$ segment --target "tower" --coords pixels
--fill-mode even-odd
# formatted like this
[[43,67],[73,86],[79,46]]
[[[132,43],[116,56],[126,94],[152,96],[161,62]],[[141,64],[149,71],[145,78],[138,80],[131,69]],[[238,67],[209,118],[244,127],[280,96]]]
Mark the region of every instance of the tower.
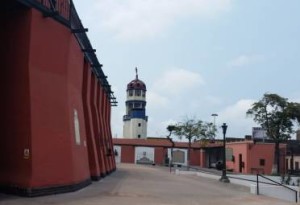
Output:
[[138,71],[136,67],[136,78],[129,83],[128,82],[127,89],[126,111],[126,115],[123,116],[124,125],[123,126],[123,137],[126,138],[146,138],[147,136],[147,126],[148,116],[146,116],[146,109],[145,111],[146,103],[146,87],[145,83],[138,78]]

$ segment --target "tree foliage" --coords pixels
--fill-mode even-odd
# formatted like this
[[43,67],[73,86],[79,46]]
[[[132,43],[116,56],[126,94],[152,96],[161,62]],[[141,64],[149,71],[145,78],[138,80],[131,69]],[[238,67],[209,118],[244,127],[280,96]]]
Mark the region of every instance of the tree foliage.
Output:
[[288,102],[288,99],[280,96],[276,94],[268,94],[266,93],[261,100],[253,104],[251,108],[247,111],[247,115],[254,116],[254,121],[261,125],[261,127],[265,129],[267,133],[267,136],[275,142],[274,172],[274,173],[279,174],[280,172],[280,160],[279,143],[285,141],[289,139],[291,134],[294,133],[294,126],[296,122],[300,123],[300,104],[295,102]]
[[294,132],[293,128],[295,122],[300,122],[300,104],[293,102],[288,102],[288,99],[282,97],[276,94],[264,94],[263,98],[257,102],[252,105],[252,108],[247,111],[247,115],[254,116],[254,121],[261,125],[267,132],[267,136],[275,141],[284,141],[290,138],[290,135]]
[[184,138],[191,142],[198,139],[210,139],[214,137],[216,132],[216,129],[213,123],[205,122],[201,120],[197,120],[193,118],[187,118],[184,120],[174,125],[170,125],[166,128],[170,133],[172,132],[181,139]]
[[172,132],[181,139],[183,138],[187,139],[189,143],[188,150],[188,166],[189,168],[190,150],[191,146],[191,142],[198,139],[210,139],[214,137],[215,136],[216,130],[215,126],[211,123],[205,122],[201,120],[197,120],[193,118],[187,118],[184,120],[174,125],[170,125],[166,128],[170,133],[169,137],[170,136]]

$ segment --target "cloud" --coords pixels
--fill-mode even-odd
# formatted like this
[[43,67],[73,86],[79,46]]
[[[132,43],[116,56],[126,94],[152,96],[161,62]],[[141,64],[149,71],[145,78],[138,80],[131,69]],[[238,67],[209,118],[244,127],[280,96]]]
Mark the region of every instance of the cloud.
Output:
[[160,108],[167,106],[168,102],[168,99],[167,98],[163,96],[158,93],[152,91],[148,91],[147,94],[147,107],[150,108],[158,108],[162,109]]
[[[220,127],[222,123],[227,123],[228,125],[228,137],[243,137],[252,133],[252,127],[258,126],[256,125],[252,118],[246,116],[246,112],[251,106],[255,101],[255,100],[246,99],[242,99],[237,102],[236,103],[225,108],[223,110],[218,113],[217,122],[216,124]],[[220,131],[219,134],[221,133]]]
[[116,109],[115,106],[112,110],[112,116],[111,114],[112,120],[111,118],[112,124],[111,122],[112,130],[112,136],[115,138],[122,138],[123,136],[123,124],[122,120],[124,115],[126,114],[125,110],[122,109],[118,107]]
[[197,73],[190,71],[182,69],[173,69],[163,73],[161,78],[157,80],[154,84],[154,90],[164,93],[168,95],[170,94],[173,95],[178,95],[183,92],[186,92],[193,88],[197,87],[197,86],[205,84],[205,82],[201,75]]
[[215,96],[211,96],[209,95],[203,98],[207,101],[207,103],[214,105],[220,105],[222,102],[223,101],[219,98]]
[[167,130],[167,126],[169,125],[173,125],[179,122],[173,119],[169,119],[162,121],[158,121],[158,120],[151,117],[149,117],[148,123],[149,121],[148,128],[152,128],[153,129],[148,129],[148,136],[155,137],[165,137],[170,133]]
[[99,21],[99,25],[106,29],[115,33],[118,38],[123,39],[139,39],[147,37],[155,36],[161,33],[173,24],[176,19],[188,16],[193,16],[207,18],[211,18],[216,16],[220,13],[230,10],[231,6],[232,0],[157,0],[109,0],[111,1],[103,0],[98,0],[94,9],[93,15],[97,16],[97,20]]
[[263,56],[259,55],[241,55],[237,57],[229,62],[228,65],[230,67],[240,67],[247,66],[247,65],[259,62],[263,60]]

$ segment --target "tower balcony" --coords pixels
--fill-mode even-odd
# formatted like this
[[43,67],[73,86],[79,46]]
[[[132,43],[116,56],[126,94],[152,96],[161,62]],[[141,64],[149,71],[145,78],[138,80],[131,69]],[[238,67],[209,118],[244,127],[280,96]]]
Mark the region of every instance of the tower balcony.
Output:
[[123,117],[123,121],[129,121],[132,117],[129,115],[124,115]]
[[145,119],[143,120],[148,121],[148,116],[136,116],[128,115],[124,115],[123,117],[123,121],[131,121],[129,120],[137,118],[140,119]]

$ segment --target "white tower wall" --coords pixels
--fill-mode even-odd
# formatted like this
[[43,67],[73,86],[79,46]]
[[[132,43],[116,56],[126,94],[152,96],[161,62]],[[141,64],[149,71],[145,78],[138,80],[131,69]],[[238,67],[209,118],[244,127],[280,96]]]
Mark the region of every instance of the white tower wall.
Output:
[[123,129],[123,137],[126,138],[143,138],[143,139],[147,137],[147,121],[143,119],[135,118],[132,119],[124,122]]

